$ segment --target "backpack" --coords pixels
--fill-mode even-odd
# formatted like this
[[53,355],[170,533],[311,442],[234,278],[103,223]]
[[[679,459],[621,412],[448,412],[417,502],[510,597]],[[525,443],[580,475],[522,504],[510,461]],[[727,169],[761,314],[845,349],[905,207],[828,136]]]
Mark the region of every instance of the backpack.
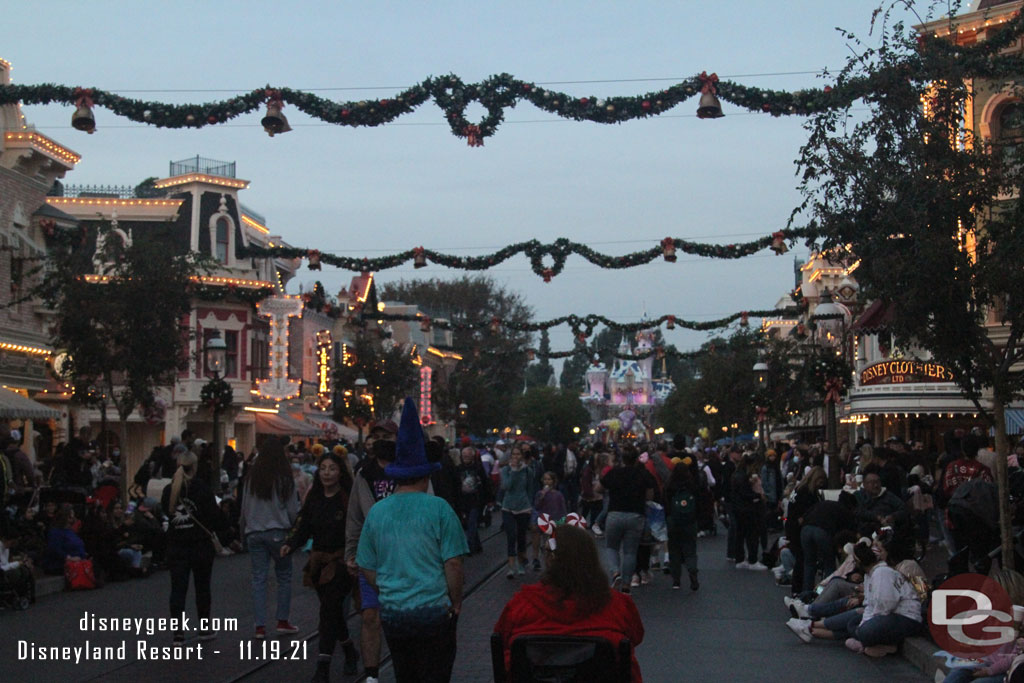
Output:
[[693,493],[687,490],[679,490],[674,493],[670,503],[670,517],[674,526],[683,526],[695,523],[697,512],[696,498]]

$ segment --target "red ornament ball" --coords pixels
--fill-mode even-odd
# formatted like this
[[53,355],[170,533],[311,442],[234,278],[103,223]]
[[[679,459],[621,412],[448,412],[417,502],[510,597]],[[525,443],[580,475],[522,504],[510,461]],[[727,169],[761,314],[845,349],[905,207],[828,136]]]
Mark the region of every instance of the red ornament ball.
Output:
[[582,97],[579,101],[581,105],[585,106],[589,103],[589,99],[586,97]]
[[341,113],[342,117],[348,117],[350,114],[350,110],[346,109],[343,109]]
[[771,111],[771,105],[768,103],[764,103],[762,106],[763,111],[767,112]]
[[218,120],[217,116],[212,114],[210,115],[209,115],[207,119],[208,123],[212,124],[216,124]]
[[832,87],[830,86],[825,86],[823,90],[824,90],[825,93],[829,93],[832,91]]
[[641,105],[644,110],[648,110],[651,108],[651,104],[648,100],[644,100]]

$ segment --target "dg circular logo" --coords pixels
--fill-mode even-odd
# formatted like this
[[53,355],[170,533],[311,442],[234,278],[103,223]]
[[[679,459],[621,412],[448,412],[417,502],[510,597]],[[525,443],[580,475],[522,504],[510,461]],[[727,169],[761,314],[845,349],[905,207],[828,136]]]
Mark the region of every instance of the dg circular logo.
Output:
[[937,645],[948,652],[960,657],[975,659],[993,653],[1003,645],[1014,641],[1013,610],[1011,599],[1005,590],[993,580],[979,574],[967,573],[950,578],[933,591],[928,612],[929,631]]

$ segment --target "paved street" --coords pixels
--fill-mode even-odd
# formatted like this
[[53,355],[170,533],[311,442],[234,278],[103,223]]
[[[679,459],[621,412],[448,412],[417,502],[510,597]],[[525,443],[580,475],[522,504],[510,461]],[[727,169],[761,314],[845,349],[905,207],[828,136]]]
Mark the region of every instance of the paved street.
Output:
[[[702,588],[694,595],[687,589],[672,592],[668,577],[658,574],[652,584],[633,592],[646,627],[646,637],[638,652],[646,681],[718,680],[727,681],[778,681],[791,679],[797,671],[802,683],[855,681],[918,682],[927,678],[904,660],[893,656],[879,661],[852,654],[838,643],[816,642],[805,646],[783,624],[788,616],[782,605],[783,590],[773,584],[770,574],[734,570],[724,558],[724,536],[700,541]],[[98,591],[45,596],[28,612],[0,612],[0,663],[6,680],[115,681],[259,681],[304,680],[311,674],[316,641],[309,641],[306,661],[278,662],[262,666],[260,661],[241,658],[240,643],[247,643],[250,630],[247,555],[218,559],[214,573],[214,616],[239,618],[239,631],[223,632],[217,640],[207,644],[203,661],[167,662],[137,661],[134,650],[140,638],[158,647],[170,644],[169,633],[145,635],[81,632],[78,623],[86,610],[100,616],[164,617],[169,584],[166,571],[145,580],[112,584]],[[502,561],[505,540],[499,535],[485,543],[486,552],[467,561],[467,588],[472,590],[460,622],[459,646],[454,681],[490,681],[489,634],[503,606],[522,582],[506,580],[503,572],[493,573]],[[22,639],[41,645],[82,645],[87,638],[92,645],[116,645],[126,639],[129,662],[85,661],[81,664],[17,660],[17,642]],[[292,619],[304,629],[295,639],[307,638],[315,626],[316,599],[311,591],[302,587],[296,570]],[[332,680],[354,680],[341,677],[339,657]],[[393,681],[392,673],[385,667],[381,680]],[[291,651],[290,638],[283,643],[282,652]]]

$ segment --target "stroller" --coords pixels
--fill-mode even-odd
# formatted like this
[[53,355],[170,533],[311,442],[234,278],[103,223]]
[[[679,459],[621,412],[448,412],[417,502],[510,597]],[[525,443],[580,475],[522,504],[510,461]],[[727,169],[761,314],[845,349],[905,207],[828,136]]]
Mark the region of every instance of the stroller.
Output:
[[33,574],[29,568],[22,565],[17,568],[5,571],[0,571],[0,607],[19,611],[28,609],[29,605],[35,602],[35,582]]

